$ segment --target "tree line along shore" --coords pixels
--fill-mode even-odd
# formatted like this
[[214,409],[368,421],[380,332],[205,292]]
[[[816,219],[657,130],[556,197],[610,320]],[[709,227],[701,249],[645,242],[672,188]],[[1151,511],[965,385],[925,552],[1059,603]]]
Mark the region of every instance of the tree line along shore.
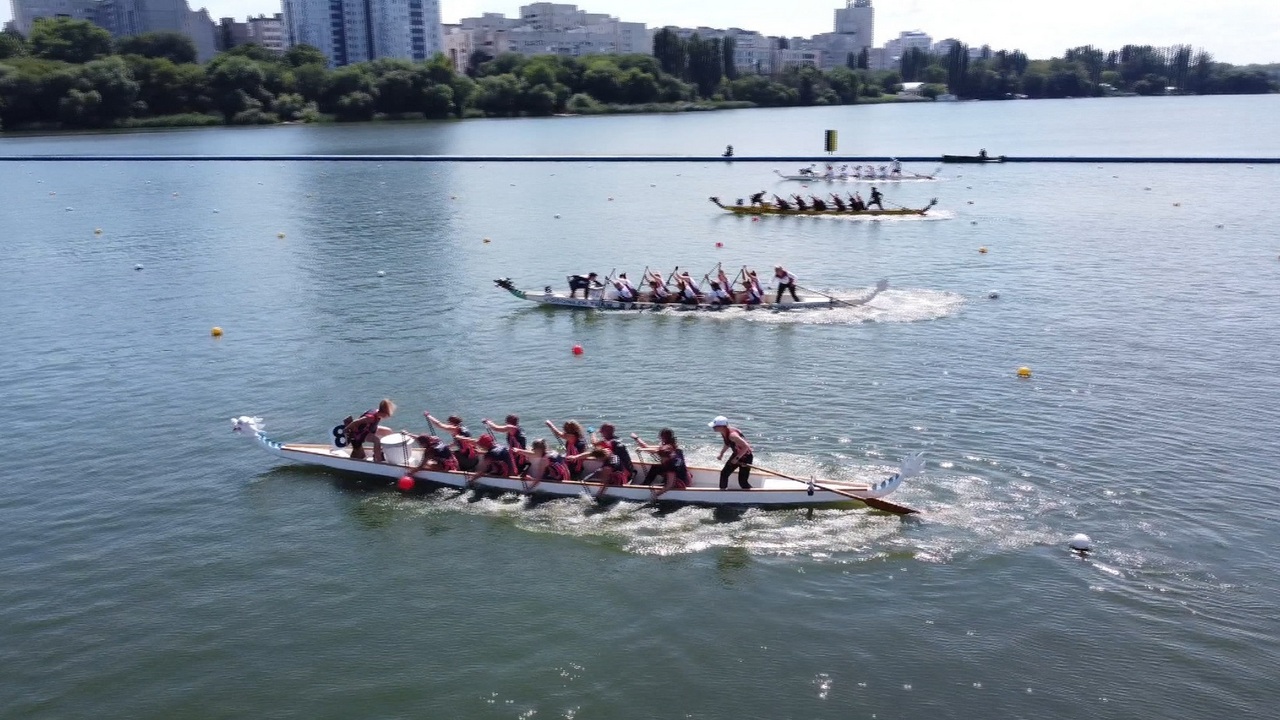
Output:
[[654,55],[533,56],[472,54],[462,74],[442,54],[423,62],[386,59],[332,69],[314,46],[298,45],[279,55],[255,45],[237,46],[200,65],[192,42],[181,34],[160,32],[118,39],[88,21],[61,18],[37,20],[28,38],[9,31],[0,33],[0,130],[124,128],[308,122],[501,117],[708,110],[730,108],[832,105],[896,101],[903,82],[919,82],[918,98],[931,99],[946,93],[965,99],[1055,98],[1123,95],[1268,93],[1280,90],[1280,65],[1240,67],[1214,61],[1208,53],[1185,47],[1128,46],[1110,53],[1086,46],[1069,50],[1060,58],[1033,61],[1021,52],[980,50],[974,59],[963,44],[942,56],[912,50],[902,57],[899,71],[869,70],[866,54],[850,54],[845,65],[825,72],[812,67],[789,67],[773,75],[742,73],[733,66],[733,40],[681,38],[664,29],[654,36]]

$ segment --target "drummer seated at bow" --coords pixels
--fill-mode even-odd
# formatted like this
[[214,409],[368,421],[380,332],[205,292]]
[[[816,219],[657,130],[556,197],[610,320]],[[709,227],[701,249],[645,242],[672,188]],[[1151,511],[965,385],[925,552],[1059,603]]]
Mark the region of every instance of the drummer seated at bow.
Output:
[[479,459],[476,472],[469,476],[467,480],[467,485],[471,485],[481,477],[486,475],[496,477],[512,477],[519,474],[515,455],[508,446],[496,443],[491,435],[483,435],[476,440],[476,445],[482,454]]
[[591,290],[603,287],[603,285],[597,278],[597,273],[591,272],[585,276],[581,275],[573,275],[569,277],[570,298],[575,297],[577,291],[582,290],[584,294],[583,297],[588,298]]

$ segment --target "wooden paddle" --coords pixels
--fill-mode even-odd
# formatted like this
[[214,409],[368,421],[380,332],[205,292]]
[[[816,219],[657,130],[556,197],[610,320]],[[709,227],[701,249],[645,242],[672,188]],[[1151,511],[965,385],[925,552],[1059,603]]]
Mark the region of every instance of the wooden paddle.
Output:
[[832,302],[841,304],[850,307],[859,307],[859,304],[851,303],[838,298],[806,287],[800,286],[797,283],[796,287],[801,290],[828,298]]
[[799,478],[757,465],[745,465],[741,467],[750,467],[761,472],[808,485],[810,484],[816,488],[862,502],[869,507],[904,516],[917,513],[917,510],[879,498],[864,497],[813,481]]

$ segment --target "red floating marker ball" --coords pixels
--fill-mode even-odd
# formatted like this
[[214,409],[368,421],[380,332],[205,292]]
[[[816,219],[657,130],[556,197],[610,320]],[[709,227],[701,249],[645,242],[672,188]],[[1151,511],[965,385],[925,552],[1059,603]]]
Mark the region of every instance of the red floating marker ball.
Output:
[[583,354],[584,350],[581,345],[575,344],[572,348],[572,354],[579,356]]
[[414,479],[410,475],[405,475],[398,479],[397,485],[398,489],[405,492],[411,491],[415,485]]
[[716,242],[715,245],[716,248],[723,248],[724,246],[722,242]]

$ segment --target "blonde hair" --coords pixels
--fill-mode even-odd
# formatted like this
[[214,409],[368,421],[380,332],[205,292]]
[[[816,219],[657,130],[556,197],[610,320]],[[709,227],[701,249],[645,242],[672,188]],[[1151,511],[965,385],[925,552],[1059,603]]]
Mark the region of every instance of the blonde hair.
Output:
[[396,409],[396,405],[389,399],[384,399],[379,402],[378,411],[386,417],[389,417],[393,415]]

